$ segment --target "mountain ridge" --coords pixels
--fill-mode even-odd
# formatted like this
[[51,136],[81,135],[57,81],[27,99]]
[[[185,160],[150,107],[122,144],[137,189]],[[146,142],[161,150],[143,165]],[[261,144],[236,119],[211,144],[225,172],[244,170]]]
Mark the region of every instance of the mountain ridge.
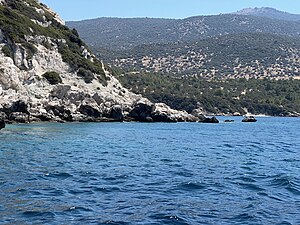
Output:
[[182,19],[173,19],[169,20],[163,19],[148,19],[150,18],[136,19],[102,18],[91,20],[87,20],[79,22],[65,22],[69,27],[77,29],[82,38],[91,46],[94,51],[98,48],[104,48],[118,51],[127,50],[143,44],[180,42],[190,42],[208,38],[227,34],[251,32],[272,33],[280,35],[285,35],[293,37],[300,37],[300,23],[294,21],[276,20],[268,18],[253,16],[249,16],[230,14],[220,14],[222,15],[203,16],[199,16]]
[[238,11],[232,14],[243,15],[248,15],[264,17],[273,19],[282,20],[293,21],[300,22],[300,14],[294,14],[278,10],[274,8],[268,7],[263,7],[259,8],[255,7],[257,8],[246,8]]

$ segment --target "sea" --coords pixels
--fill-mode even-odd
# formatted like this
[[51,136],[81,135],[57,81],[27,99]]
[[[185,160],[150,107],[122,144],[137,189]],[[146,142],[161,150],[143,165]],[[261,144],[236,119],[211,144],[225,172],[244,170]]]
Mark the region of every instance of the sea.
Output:
[[[52,225],[71,224],[132,224],[151,225],[170,224],[175,225],[192,224],[230,225],[234,224],[251,225],[300,225],[300,118],[261,117],[256,123],[241,123],[242,117],[226,118],[220,117],[221,123],[217,124],[186,123],[45,123],[10,125],[0,131],[0,224],[48,224]],[[224,123],[224,119],[235,119],[234,123]]]

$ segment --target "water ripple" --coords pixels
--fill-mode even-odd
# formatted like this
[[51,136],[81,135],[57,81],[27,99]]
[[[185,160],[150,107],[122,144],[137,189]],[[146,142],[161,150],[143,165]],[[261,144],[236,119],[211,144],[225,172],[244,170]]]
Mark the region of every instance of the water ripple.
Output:
[[127,225],[182,224],[230,225],[235,224],[251,225],[262,224],[300,224],[300,199],[299,128],[300,120],[296,118],[261,118],[257,124],[249,125],[234,123],[229,126],[222,124],[214,126],[191,123],[167,124],[117,123],[77,123],[55,124],[51,123],[16,125],[9,125],[0,132],[0,224],[123,224]]

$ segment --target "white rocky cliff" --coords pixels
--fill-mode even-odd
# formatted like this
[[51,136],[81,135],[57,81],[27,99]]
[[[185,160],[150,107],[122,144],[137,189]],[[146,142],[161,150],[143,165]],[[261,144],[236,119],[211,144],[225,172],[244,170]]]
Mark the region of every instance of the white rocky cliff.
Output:
[[[74,44],[63,38],[48,37],[39,33],[55,22],[63,23],[56,14],[42,4],[34,7],[24,0],[25,5],[32,8],[43,17],[40,21],[30,19],[35,24],[28,28],[29,34],[21,36],[19,44],[7,31],[5,24],[0,25],[0,50],[0,96],[0,107],[1,117],[8,121],[15,122],[50,121],[116,121],[129,120],[150,122],[155,121],[163,122],[194,121],[194,117],[186,113],[173,110],[163,104],[153,104],[148,100],[125,89],[111,73],[109,68],[95,58],[84,45],[80,46],[80,51],[77,62],[85,61],[84,69],[72,66],[63,59],[61,46],[67,47]],[[103,73],[99,74],[86,68],[86,64],[92,68],[96,61]],[[50,21],[46,15],[45,11],[54,17]],[[62,25],[62,33],[67,32],[71,33]],[[84,71],[86,77],[80,76],[80,69]],[[10,6],[6,1],[1,0],[1,4]],[[73,42],[81,44],[77,39]]]

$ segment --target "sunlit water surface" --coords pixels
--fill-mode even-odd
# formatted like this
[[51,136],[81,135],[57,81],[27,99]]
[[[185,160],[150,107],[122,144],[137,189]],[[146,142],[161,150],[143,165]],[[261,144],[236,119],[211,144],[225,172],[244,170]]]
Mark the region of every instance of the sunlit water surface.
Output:
[[138,123],[71,123],[61,124],[49,123],[22,125],[10,125],[0,133],[0,224],[213,224],[282,224],[300,224],[300,118],[258,118],[258,123],[241,123],[241,118],[234,118],[237,122],[214,124],[184,123],[171,124],[161,123],[150,124]]

